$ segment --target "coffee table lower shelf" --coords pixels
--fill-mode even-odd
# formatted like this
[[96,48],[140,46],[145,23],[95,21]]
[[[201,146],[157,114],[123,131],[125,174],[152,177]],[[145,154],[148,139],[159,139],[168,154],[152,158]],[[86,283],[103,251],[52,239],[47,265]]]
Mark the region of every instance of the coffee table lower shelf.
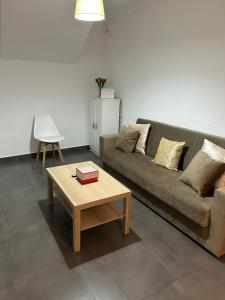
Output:
[[81,231],[82,231],[104,224],[119,219],[123,219],[124,215],[114,204],[110,203],[109,204],[105,204],[90,208],[81,211]]

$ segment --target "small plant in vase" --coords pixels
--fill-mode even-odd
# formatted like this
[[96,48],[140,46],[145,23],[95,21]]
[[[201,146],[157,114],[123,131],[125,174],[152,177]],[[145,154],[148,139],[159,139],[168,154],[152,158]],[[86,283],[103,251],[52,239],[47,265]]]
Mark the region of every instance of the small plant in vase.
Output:
[[101,91],[104,87],[104,86],[107,81],[107,79],[103,78],[99,78],[95,79],[95,80],[98,86],[99,90],[99,99],[101,96]]

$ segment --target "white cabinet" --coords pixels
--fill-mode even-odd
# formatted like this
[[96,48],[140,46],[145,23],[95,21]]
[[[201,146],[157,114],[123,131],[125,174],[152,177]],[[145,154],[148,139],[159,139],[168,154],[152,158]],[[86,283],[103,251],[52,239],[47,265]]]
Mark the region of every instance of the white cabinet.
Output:
[[99,155],[100,145],[100,135],[114,134],[118,133],[119,129],[120,106],[120,99],[92,99],[89,106],[90,128],[90,147],[92,151]]

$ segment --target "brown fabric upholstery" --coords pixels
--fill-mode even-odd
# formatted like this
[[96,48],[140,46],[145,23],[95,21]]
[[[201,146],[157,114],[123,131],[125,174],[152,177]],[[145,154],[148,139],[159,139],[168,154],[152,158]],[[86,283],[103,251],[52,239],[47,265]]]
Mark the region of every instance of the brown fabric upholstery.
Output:
[[[127,178],[141,186],[146,186],[150,191],[156,190],[157,182],[162,175],[161,170],[158,166],[151,162],[151,158],[142,155],[137,153],[130,154],[126,154],[121,151],[117,149],[111,149],[104,154],[102,161],[119,172],[127,177]],[[147,176],[143,176],[144,173]]]
[[139,199],[166,219],[210,251],[215,255],[219,257],[225,254],[225,188],[216,190],[214,197],[202,198],[188,186],[177,180],[182,171],[174,172],[158,166],[152,163],[151,160],[155,155],[160,141],[162,137],[173,140],[187,142],[180,163],[180,170],[186,168],[192,159],[201,148],[205,138],[223,148],[225,148],[225,139],[222,138],[164,124],[150,120],[138,119],[137,123],[142,124],[152,123],[147,141],[146,156],[135,153],[133,154],[126,154],[115,148],[117,135],[100,137],[100,152],[105,166],[113,171],[126,181],[130,182],[132,190]]
[[192,160],[188,166],[184,171],[180,177],[179,180],[190,186],[197,192],[201,195],[204,196],[213,191],[215,183],[224,171],[225,169],[225,162],[213,160],[206,154],[200,150]]
[[118,136],[115,147],[121,150],[126,153],[132,153],[134,150],[140,135],[140,132],[127,127],[123,127]]
[[102,157],[105,152],[106,154],[106,151],[115,147],[118,136],[118,134],[113,134],[111,135],[106,135],[100,136],[100,156]]
[[205,138],[223,148],[225,148],[225,138],[219,137],[182,128],[150,120],[138,119],[137,122],[139,124],[146,124],[150,123],[151,127],[149,132],[149,136],[147,141],[146,154],[152,157],[155,157],[161,138],[164,137],[168,139],[182,142],[182,140],[186,142],[179,166],[181,170],[187,167],[192,159],[202,147]]
[[159,198],[166,203],[180,212],[184,215],[203,227],[207,227],[209,223],[210,212],[213,198],[202,198],[188,186],[178,180],[180,173],[165,169],[156,165],[152,162],[150,157],[135,153],[131,154],[126,154],[117,149],[111,149],[104,154],[102,161],[120,173],[124,175],[130,180],[134,182],[153,195]]
[[212,205],[211,216],[210,237],[211,238],[206,241],[206,247],[217,256],[219,257],[225,254],[225,188],[222,188],[215,191],[215,201],[213,207]]

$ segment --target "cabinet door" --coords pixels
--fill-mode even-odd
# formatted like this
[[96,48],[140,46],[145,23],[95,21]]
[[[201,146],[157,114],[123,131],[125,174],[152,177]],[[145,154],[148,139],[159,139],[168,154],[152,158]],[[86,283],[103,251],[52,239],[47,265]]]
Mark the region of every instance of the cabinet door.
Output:
[[99,155],[100,151],[100,137],[102,130],[102,100],[96,100],[95,111],[95,150],[94,148],[95,153]]
[[96,109],[95,100],[90,100],[89,107],[89,139],[90,147],[92,151],[95,151],[95,135],[96,113]]
[[119,122],[120,104],[120,100],[118,99],[112,99],[110,100],[103,100],[102,103],[102,129],[101,134],[105,135],[110,134],[117,134],[119,130]]

